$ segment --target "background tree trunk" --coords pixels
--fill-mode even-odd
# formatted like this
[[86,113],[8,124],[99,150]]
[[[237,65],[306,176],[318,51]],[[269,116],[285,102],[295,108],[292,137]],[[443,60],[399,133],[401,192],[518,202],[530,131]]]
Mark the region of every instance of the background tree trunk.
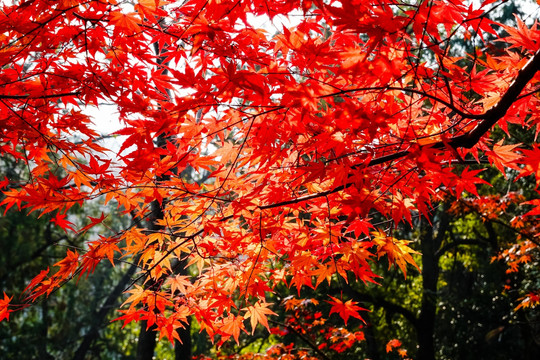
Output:
[[421,223],[422,232],[420,242],[422,257],[422,291],[421,306],[416,328],[418,340],[418,349],[417,360],[432,360],[436,359],[434,342],[438,292],[438,281],[440,272],[438,251],[440,248],[449,223],[445,205],[442,209],[436,213],[439,219],[432,218],[430,222],[422,218]]
[[190,323],[183,325],[186,327],[177,330],[181,340],[180,343],[177,339],[175,342],[175,360],[190,360],[192,357],[191,329],[191,321]]
[[140,331],[138,340],[137,353],[136,360],[153,360],[154,351],[156,344],[156,334],[154,326],[147,328],[147,321],[140,321]]
[[106,317],[110,310],[114,308],[118,302],[118,299],[122,294],[131,279],[137,268],[135,261],[130,267],[109,295],[100,310],[95,315],[94,320],[88,333],[84,336],[82,341],[75,353],[73,360],[83,360],[85,357],[92,344],[99,336],[99,329],[104,323]]

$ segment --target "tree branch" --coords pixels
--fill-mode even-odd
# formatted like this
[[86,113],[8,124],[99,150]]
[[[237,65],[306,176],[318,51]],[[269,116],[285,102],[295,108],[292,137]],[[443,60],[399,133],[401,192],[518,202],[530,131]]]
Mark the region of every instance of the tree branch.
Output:
[[468,239],[458,239],[446,244],[440,248],[436,251],[435,255],[437,259],[444,255],[447,251],[451,250],[451,249],[461,245],[489,245],[491,244],[485,242],[485,241],[480,240]]
[[[498,122],[506,113],[519,96],[521,92],[527,84],[534,76],[540,68],[540,49],[535,54],[519,72],[515,79],[496,105],[492,107],[482,115],[464,114],[463,112],[462,117],[474,119],[483,119],[474,129],[467,133],[454,137],[447,141],[441,141],[425,146],[437,149],[458,148],[471,148],[479,142],[482,136]],[[353,183],[348,183],[326,191],[307,195],[271,204],[264,205],[259,207],[262,210],[284,206],[302,202],[326,196],[343,190],[353,185]],[[368,164],[360,164],[352,166],[352,169],[371,167],[393,161],[407,156],[412,153],[408,150],[403,150],[391,154],[372,159]],[[352,89],[354,90],[339,92],[342,93],[354,91],[359,91],[362,89]],[[398,89],[406,91],[411,89]],[[426,94],[424,95],[428,97],[433,97]],[[388,87],[384,89],[392,90]]]
[[379,297],[376,297],[370,294],[362,293],[352,288],[349,284],[342,289],[355,301],[362,302],[368,302],[374,305],[378,305],[390,311],[401,314],[407,320],[416,328],[418,327],[418,319],[416,315],[410,310],[405,308],[400,305]]
[[61,93],[36,96],[30,96],[29,94],[23,95],[12,95],[0,94],[0,99],[9,99],[16,100],[20,99],[24,100],[33,99],[43,99],[56,98],[66,96],[77,96],[81,94],[80,90],[77,92]]
[[517,99],[527,84],[534,76],[540,68],[540,49],[534,55],[520,71],[517,76],[497,104],[492,107],[484,114],[483,119],[474,129],[466,134],[454,138],[450,141],[449,145],[455,148],[460,147],[470,148],[477,144],[481,137],[503,117],[511,106]]

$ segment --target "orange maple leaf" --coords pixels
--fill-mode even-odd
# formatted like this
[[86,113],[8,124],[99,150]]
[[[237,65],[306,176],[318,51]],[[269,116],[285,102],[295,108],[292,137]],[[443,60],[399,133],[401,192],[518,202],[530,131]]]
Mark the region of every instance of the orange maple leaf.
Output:
[[61,268],[58,271],[55,275],[63,279],[65,279],[72,275],[77,270],[79,263],[79,255],[77,251],[68,250],[65,258],[58,262],[53,265]]
[[138,285],[135,285],[135,288],[127,291],[127,293],[131,293],[132,295],[126,300],[124,302],[121,306],[123,307],[126,304],[131,303],[130,305],[130,309],[134,308],[139,302],[143,301],[145,297],[149,294],[151,294],[151,291],[146,290],[142,287]]
[[171,287],[171,293],[174,294],[177,290],[180,294],[184,295],[188,293],[188,288],[192,288],[193,286],[191,282],[189,280],[189,276],[177,275],[176,276],[168,278],[165,284],[169,284]]
[[252,330],[252,335],[254,332],[256,327],[259,323],[265,327],[270,331],[268,326],[267,315],[278,315],[267,307],[273,304],[259,301],[255,305],[244,308],[241,310],[246,310],[246,314],[244,315],[244,319],[250,319]]
[[136,13],[131,13],[125,14],[118,11],[114,11],[110,13],[111,19],[111,23],[115,25],[115,29],[114,31],[116,36],[122,33],[127,34],[131,34],[139,32],[140,28],[139,24],[140,20]]
[[225,337],[229,336],[233,336],[237,344],[239,344],[239,336],[241,330],[246,332],[245,327],[243,323],[245,317],[239,316],[235,316],[231,314],[223,320],[223,325],[218,329],[225,334]]
[[494,143],[493,149],[485,152],[491,164],[497,167],[501,172],[501,173],[505,174],[505,167],[511,168],[517,170],[521,169],[516,165],[516,161],[520,159],[522,155],[516,153],[514,149],[518,147],[521,144],[503,145],[502,146],[503,140],[502,140],[495,144]]
[[392,351],[394,347],[395,348],[399,347],[403,344],[397,339],[391,339],[386,345],[386,351],[387,353]]
[[523,308],[532,307],[533,308],[540,304],[540,291],[536,292],[536,293],[531,291],[526,295],[528,296],[521,297],[519,300],[521,301],[515,309],[515,311],[520,310],[518,309]]
[[387,255],[389,260],[390,266],[393,264],[397,264],[406,278],[407,263],[413,265],[419,271],[421,271],[410,254],[420,254],[408,246],[409,241],[405,240],[399,240],[393,237],[387,235],[381,231],[372,232],[374,244],[378,247],[377,252],[378,258],[384,255]]

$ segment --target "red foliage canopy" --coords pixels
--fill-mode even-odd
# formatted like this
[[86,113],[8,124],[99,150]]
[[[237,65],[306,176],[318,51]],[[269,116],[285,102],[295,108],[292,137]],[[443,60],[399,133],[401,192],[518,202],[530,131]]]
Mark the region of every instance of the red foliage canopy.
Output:
[[[481,162],[480,155],[504,172],[506,168],[538,176],[540,151],[537,146],[522,152],[518,145],[491,144],[488,133],[497,123],[505,132],[510,122],[533,129],[539,120],[540,30],[518,21],[518,28],[505,28],[507,36],[494,43],[496,25],[486,16],[497,4],[489,0],[477,8],[460,1],[432,0],[409,4],[393,0],[344,0],[337,2],[298,0],[179,1],[137,0],[134,5],[114,0],[28,0],[3,3],[0,13],[0,154],[28,164],[30,174],[26,183],[2,182],[5,209],[15,206],[54,215],[53,222],[69,232],[85,232],[105,218],[88,218],[88,225],[79,229],[65,218],[68,209],[98,199],[115,204],[125,213],[153,223],[149,228],[133,227],[110,237],[97,237],[79,252],[70,251],[50,273],[43,272],[27,287],[25,304],[50,293],[71,278],[92,272],[101,260],[121,257],[138,262],[141,272],[129,291],[121,319],[127,322],[144,319],[172,340],[189,315],[194,315],[208,334],[237,338],[248,317],[252,326],[267,325],[267,316],[272,314],[265,297],[279,282],[295,288],[314,287],[337,276],[375,282],[370,263],[383,254],[405,271],[406,263],[415,264],[408,244],[389,235],[390,224],[372,224],[374,213],[395,224],[429,212],[430,205],[448,193],[458,197],[465,191],[476,194],[475,184],[482,182],[476,170],[455,171],[452,164]],[[124,127],[115,134],[123,140],[118,152],[106,149],[87,109],[113,103]],[[355,303],[334,297],[332,311],[347,317],[359,317]],[[452,40],[456,37],[486,42],[465,56]],[[7,294],[0,303],[0,319],[7,318],[14,308]],[[175,275],[179,265],[193,267],[191,276]]]

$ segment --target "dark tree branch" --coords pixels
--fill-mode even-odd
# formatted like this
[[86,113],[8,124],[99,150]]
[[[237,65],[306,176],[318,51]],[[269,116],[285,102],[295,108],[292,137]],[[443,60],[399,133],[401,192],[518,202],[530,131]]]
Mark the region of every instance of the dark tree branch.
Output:
[[0,94],[0,99],[24,100],[37,99],[44,99],[57,98],[67,96],[77,96],[81,94],[81,92],[71,92],[67,93],[64,93],[52,94],[36,96],[30,96],[29,94],[23,95],[12,95]]
[[457,108],[451,103],[423,91],[411,88],[398,87],[392,86],[379,86],[377,87],[369,87],[349,89],[321,96],[318,98],[326,98],[340,95],[349,93],[367,91],[401,91],[414,94],[420,95],[428,98],[444,105],[461,117],[469,119],[483,119],[483,114],[473,114],[467,113]]
[[[479,124],[469,132],[452,138],[447,141],[441,141],[425,146],[436,149],[444,149],[471,148],[477,144],[480,140],[506,113],[511,106],[518,98],[521,92],[527,84],[534,76],[540,68],[540,49],[519,72],[517,76],[498,103],[483,114],[477,115],[461,113],[460,115],[464,118],[476,119],[480,120]],[[333,193],[341,191],[353,185],[353,183],[348,183],[326,191],[299,197],[271,204],[264,205],[259,207],[261,210],[285,206],[327,196]],[[406,157],[412,153],[408,150],[403,150],[391,154],[372,159],[368,164],[359,164],[352,167],[354,169],[379,165]],[[353,91],[353,90],[347,91],[342,91],[331,96]],[[431,98],[433,97],[423,93],[423,95]],[[399,90],[408,91],[411,89],[403,89]],[[389,87],[384,89],[392,90]],[[353,89],[359,91],[363,89]],[[451,105],[443,102],[447,106]]]
[[418,323],[418,319],[416,315],[411,311],[398,304],[396,304],[383,298],[374,296],[370,294],[365,293],[361,293],[353,288],[348,284],[344,287],[343,291],[348,295],[355,301],[360,302],[367,302],[372,304],[376,306],[380,306],[387,310],[391,312],[397,313],[401,315],[407,320],[417,329]]
[[490,245],[490,244],[482,240],[466,239],[457,239],[441,247],[435,254],[436,257],[439,258],[445,254],[448,251],[456,247],[463,245],[479,245],[483,246]]
[[481,137],[499,121],[518,98],[520,94],[527,84],[534,76],[540,68],[540,49],[534,55],[520,71],[517,76],[497,104],[490,108],[483,116],[483,120],[471,131],[463,135],[457,137],[451,140],[449,145],[455,148],[460,147],[470,148],[477,144]]
[[[459,199],[460,203],[461,203],[472,211],[479,215],[482,219],[488,223],[497,224],[502,226],[507,229],[528,240],[535,244],[535,245],[540,246],[540,242],[531,235],[521,231],[506,223],[496,218],[494,219],[482,214],[473,206],[472,206],[462,199]],[[494,230],[486,226],[487,230],[490,235],[490,237],[494,236]]]

